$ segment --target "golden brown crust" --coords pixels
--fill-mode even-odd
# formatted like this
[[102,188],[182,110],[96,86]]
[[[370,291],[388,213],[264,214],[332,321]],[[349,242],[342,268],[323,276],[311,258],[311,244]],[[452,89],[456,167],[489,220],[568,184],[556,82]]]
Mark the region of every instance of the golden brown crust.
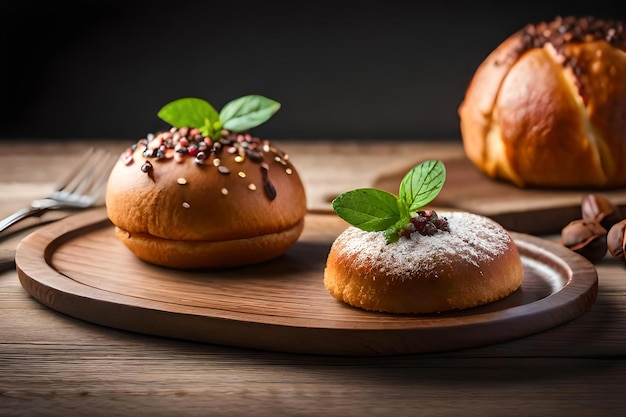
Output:
[[430,237],[419,237],[417,243],[401,239],[398,244],[386,244],[382,232],[364,232],[353,227],[348,228],[334,242],[328,256],[324,277],[325,286],[333,297],[352,306],[368,310],[395,313],[431,313],[475,307],[506,297],[519,288],[523,279],[523,267],[517,247],[507,232],[493,221],[472,214],[460,212],[445,214],[450,224],[450,232],[440,232]]
[[[509,181],[521,187],[531,186],[550,187],[588,187],[605,188],[626,185],[626,34],[618,22],[591,20],[592,24],[603,25],[608,41],[588,35],[569,41],[557,35],[538,41],[535,33],[546,28],[555,33],[559,23],[573,32],[583,20],[557,20],[551,23],[528,27],[514,34],[497,47],[478,68],[459,107],[460,124],[465,152],[470,160],[488,176]],[[533,39],[538,45],[528,43]],[[618,28],[611,33],[610,27]]]
[[169,240],[145,234],[131,234],[119,228],[116,228],[116,236],[132,252],[139,258],[147,262],[168,267],[182,269],[219,268],[225,268],[262,262],[276,258],[286,252],[298,239],[304,226],[304,219],[291,228],[278,233],[273,233],[249,238],[219,241],[197,241]]
[[[163,157],[144,156],[145,149],[151,149],[150,143],[141,143],[133,150],[127,151],[113,169],[109,178],[106,197],[107,214],[118,230],[117,236],[141,258],[157,264],[179,268],[220,267],[243,265],[273,258],[287,250],[299,238],[306,210],[306,199],[304,187],[295,168],[284,153],[267,142],[256,144],[255,159],[245,153],[237,143],[225,141],[218,151],[207,151],[201,163],[191,155],[180,156],[171,152]],[[186,263],[179,260],[180,256],[187,257]]]

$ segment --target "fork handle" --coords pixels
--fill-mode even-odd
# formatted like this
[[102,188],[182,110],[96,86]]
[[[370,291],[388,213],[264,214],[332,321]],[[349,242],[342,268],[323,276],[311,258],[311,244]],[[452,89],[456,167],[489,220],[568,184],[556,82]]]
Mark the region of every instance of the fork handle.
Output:
[[38,217],[42,215],[51,208],[49,207],[30,207],[19,210],[5,218],[0,221],[0,234],[12,226],[20,221],[30,217]]

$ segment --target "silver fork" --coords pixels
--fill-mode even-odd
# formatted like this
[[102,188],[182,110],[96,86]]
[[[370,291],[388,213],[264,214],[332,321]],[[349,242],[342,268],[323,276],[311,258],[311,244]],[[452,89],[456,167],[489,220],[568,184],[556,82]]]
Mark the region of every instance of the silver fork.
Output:
[[99,148],[90,148],[81,158],[77,165],[60,177],[52,193],[45,198],[33,200],[29,206],[12,214],[0,221],[0,234],[7,229],[22,220],[31,217],[40,216],[51,210],[64,209],[84,209],[104,204],[104,196],[109,174],[118,156]]

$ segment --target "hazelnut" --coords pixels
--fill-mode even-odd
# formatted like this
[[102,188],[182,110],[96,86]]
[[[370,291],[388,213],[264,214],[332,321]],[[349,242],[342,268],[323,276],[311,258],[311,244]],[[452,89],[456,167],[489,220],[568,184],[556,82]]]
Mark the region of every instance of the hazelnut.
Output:
[[561,236],[561,243],[573,251],[583,256],[592,262],[598,261],[604,257],[607,251],[607,230],[597,222],[580,219],[572,221],[562,229]]
[[612,203],[609,199],[603,196],[594,194],[587,194],[582,197],[581,207],[583,220],[598,222],[603,227],[608,230],[615,224],[622,220],[622,216],[618,207]]
[[626,256],[625,252],[626,246],[625,236],[626,228],[626,220],[622,220],[611,227],[607,235],[607,244],[608,250],[612,256],[618,259],[622,260],[626,260]]

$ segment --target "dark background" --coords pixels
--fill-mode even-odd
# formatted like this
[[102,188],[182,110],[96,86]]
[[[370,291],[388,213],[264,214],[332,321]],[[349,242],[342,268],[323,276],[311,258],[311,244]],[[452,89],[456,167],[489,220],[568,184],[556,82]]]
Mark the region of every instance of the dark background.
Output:
[[270,121],[252,131],[261,137],[280,139],[460,139],[457,110],[470,79],[480,62],[504,39],[528,23],[550,20],[557,16],[586,15],[625,20],[620,1],[550,2],[469,1],[465,2],[375,1],[229,1],[52,1],[3,1],[1,30],[3,79],[0,137],[17,139],[138,138],[167,126],[156,115],[161,106],[179,97],[196,96],[208,100],[219,110],[229,100],[248,94],[262,94],[281,102],[282,108]]

